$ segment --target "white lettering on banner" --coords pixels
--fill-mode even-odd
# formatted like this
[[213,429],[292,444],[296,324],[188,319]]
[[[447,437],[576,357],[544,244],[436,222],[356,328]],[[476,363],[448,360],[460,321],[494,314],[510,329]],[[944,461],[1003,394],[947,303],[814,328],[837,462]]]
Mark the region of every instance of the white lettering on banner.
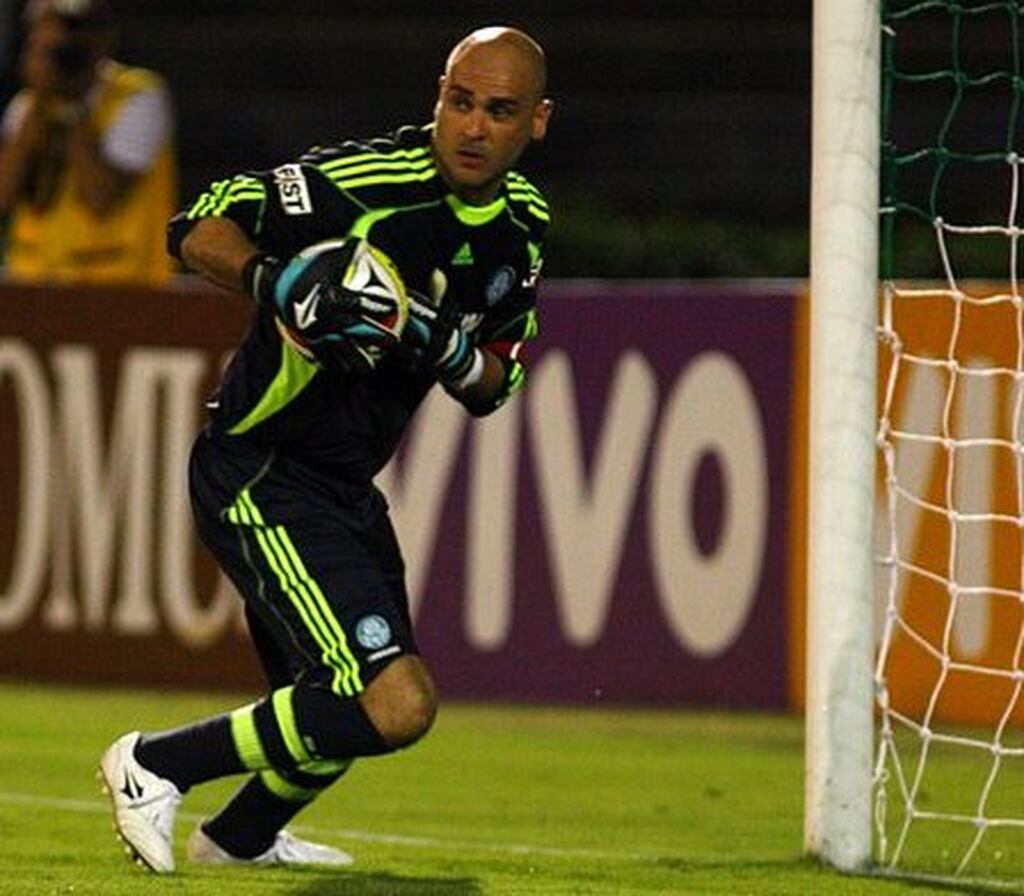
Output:
[[[992,597],[982,589],[992,581],[993,528],[991,519],[967,520],[956,521],[955,578],[961,588],[979,587],[983,590],[959,596],[951,634],[959,657],[968,660],[982,658],[990,645]],[[894,462],[901,495],[897,501],[895,532],[889,525],[884,490],[880,491],[875,515],[876,553],[880,556],[913,558],[921,538],[921,528],[926,512],[920,501],[926,497],[945,449],[934,441],[902,438],[896,441]],[[947,374],[932,367],[911,364],[907,369],[906,393],[899,405],[900,418],[890,422],[898,431],[940,437],[945,416],[943,408],[948,396]],[[957,384],[949,424],[965,438],[982,438],[996,433],[1000,404],[997,381],[991,377],[961,376]],[[995,492],[995,450],[990,445],[959,446],[955,456],[953,483],[954,506],[959,513],[985,513]],[[889,586],[889,567],[876,563],[876,641],[882,637]],[[897,608],[902,607],[912,576],[900,575],[896,597]],[[992,359],[974,356],[967,362],[969,366],[987,370],[996,365]],[[1014,432],[1013,401],[1007,403],[1009,431]]]
[[156,415],[160,369],[149,354],[140,350],[129,351],[122,360],[110,443],[104,464],[101,394],[95,352],[84,346],[59,347],[52,357],[57,386],[58,453],[60,460],[54,468],[64,474],[55,493],[54,577],[46,618],[54,627],[65,628],[77,625],[77,610],[73,597],[73,568],[80,571],[81,606],[86,629],[103,629],[112,594],[115,535],[122,528],[121,551],[120,600],[113,619],[115,631],[139,634],[156,632],[158,621],[152,597],[152,558],[153,534],[150,518],[154,500],[153,472],[156,455]]
[[474,423],[468,489],[465,604],[463,609],[465,630],[470,643],[480,650],[498,649],[507,639],[512,618],[517,477],[522,402],[515,396],[500,412]]
[[[955,508],[963,514],[981,514],[991,511],[991,498],[995,484],[995,449],[987,445],[960,448],[956,454],[954,477]],[[955,578],[962,588],[986,588],[992,585],[991,565],[994,527],[990,518],[976,521],[956,520],[955,561]],[[957,386],[957,401],[962,431],[966,437],[980,438],[995,433],[998,408],[996,396],[997,383],[994,377],[962,376]],[[953,632],[959,655],[965,658],[980,658],[989,646],[992,593],[983,591],[961,594],[957,603]],[[996,365],[993,359],[982,359],[981,364],[989,370]]]
[[49,396],[43,369],[32,351],[21,342],[3,339],[0,343],[0,386],[9,381],[18,407],[19,433],[19,511],[17,525],[15,529],[11,571],[6,589],[0,593],[0,629],[14,629],[20,626],[30,614],[42,585],[46,571],[46,542],[48,518],[47,492],[49,483],[46,460],[51,442]]
[[[53,629],[69,629],[81,624],[91,630],[111,629],[122,634],[150,634],[160,629],[152,570],[160,571],[160,600],[169,629],[184,643],[199,647],[219,636],[237,604],[226,581],[221,579],[211,607],[202,611],[193,589],[189,549],[191,532],[184,480],[188,448],[196,429],[196,397],[207,362],[202,351],[139,348],[124,355],[119,374],[109,451],[104,452],[103,411],[95,352],[83,346],[64,346],[53,352],[58,438],[51,450],[54,504],[53,578],[44,618]],[[112,577],[117,535],[120,539],[120,578],[116,587]],[[155,477],[159,456],[163,458],[161,501],[157,505]],[[160,548],[154,552],[154,525],[159,524]],[[120,598],[110,613],[114,593]],[[75,601],[74,586],[80,591],[80,601]]]
[[166,397],[161,444],[163,464],[160,509],[161,524],[158,557],[161,604],[169,629],[183,643],[197,648],[213,642],[221,635],[233,613],[242,609],[233,587],[224,575],[218,576],[217,585],[211,605],[204,610],[197,599],[192,568],[193,531],[187,491],[187,471],[190,448],[198,427],[198,406],[196,399],[207,365],[204,353],[164,350],[154,354],[154,360],[159,360]]
[[[623,550],[641,498],[647,495],[647,541],[657,594],[674,637],[692,652],[710,657],[728,648],[742,628],[757,590],[768,522],[766,463],[762,421],[743,370],[724,354],[699,355],[671,385],[659,419],[659,386],[651,365],[639,351],[626,351],[613,367],[593,439],[584,445],[572,362],[565,352],[551,349],[533,368],[531,388],[496,415],[469,425],[465,411],[439,388],[428,394],[400,458],[379,476],[403,545],[412,612],[419,610],[466,433],[470,433],[465,507],[456,508],[459,546],[465,565],[462,624],[467,642],[478,650],[498,650],[510,640],[515,604],[515,563],[533,559],[516,557],[518,473],[522,448],[528,443],[560,627],[569,645],[587,648],[603,636],[618,583]],[[37,354],[23,342],[0,341],[0,381],[12,383],[20,424],[19,519],[10,578],[0,596],[0,630],[17,630],[41,604],[43,623],[54,629],[108,630],[121,635],[152,634],[164,628],[180,643],[201,648],[238,623],[240,606],[223,577],[208,600],[197,595],[192,556],[194,537],[186,493],[186,467],[209,360],[201,350],[134,348],[123,353],[114,390],[101,383],[97,351],[85,345],[60,345],[51,353],[52,393]],[[687,513],[697,464],[709,450],[717,455],[727,486],[721,537],[710,556],[701,555]]]
[[406,565],[411,614],[415,617],[425,585],[436,539],[441,511],[453,475],[466,422],[465,411],[439,388],[429,393],[417,413],[417,425],[403,454],[400,472],[393,460],[379,475],[376,482],[388,499],[395,527],[400,537]]
[[[943,418],[944,378],[941,372],[931,367],[913,365],[907,368],[908,385],[901,407],[901,420],[891,422],[905,432],[938,434],[938,426]],[[915,542],[923,509],[914,501],[898,501],[895,531],[890,531],[884,489],[877,493],[875,512],[875,544],[877,556],[886,556],[895,551],[907,552]],[[932,477],[938,453],[936,445],[917,440],[900,440],[895,452],[895,467],[897,479],[908,494],[923,496]],[[884,629],[889,570],[882,564],[876,564],[875,611],[876,642],[880,641]]]
[[615,369],[601,432],[594,446],[589,483],[586,474],[583,441],[579,431],[570,360],[564,351],[550,352],[533,375],[531,387],[527,394],[534,464],[537,471],[538,499],[549,542],[556,588],[556,601],[565,633],[574,646],[591,646],[602,633],[646,454],[650,431],[656,411],[656,383],[647,361],[637,352],[626,352]]
[[[737,362],[722,353],[707,353],[696,357],[680,376],[666,402],[655,448],[649,487],[648,521],[653,569],[666,618],[680,641],[701,657],[714,657],[725,651],[742,631],[760,582],[768,524],[768,482],[762,420],[751,386]],[[700,552],[683,508],[688,507],[699,461],[706,452],[715,453],[725,478],[725,499],[721,532],[715,551],[707,557]]]

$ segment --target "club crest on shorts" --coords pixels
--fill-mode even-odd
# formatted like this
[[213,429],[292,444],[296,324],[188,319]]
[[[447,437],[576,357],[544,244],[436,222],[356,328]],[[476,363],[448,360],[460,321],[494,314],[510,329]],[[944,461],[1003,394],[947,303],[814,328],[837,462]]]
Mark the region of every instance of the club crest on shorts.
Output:
[[374,614],[362,618],[357,624],[355,633],[358,643],[365,648],[372,650],[382,648],[391,641],[391,630],[387,621],[379,615]]

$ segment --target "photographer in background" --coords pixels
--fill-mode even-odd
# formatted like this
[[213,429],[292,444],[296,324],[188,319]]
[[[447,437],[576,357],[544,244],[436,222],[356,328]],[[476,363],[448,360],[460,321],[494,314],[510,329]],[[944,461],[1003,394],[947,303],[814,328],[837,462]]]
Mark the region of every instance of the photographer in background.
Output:
[[171,105],[162,77],[148,70],[122,65],[109,57],[114,35],[112,12],[105,0],[30,0],[25,13],[27,33],[19,69],[23,88],[9,103],[0,122],[0,215],[9,218],[5,270],[12,280],[37,282],[158,284],[167,280],[173,270],[165,251],[165,227],[177,204],[176,166]]

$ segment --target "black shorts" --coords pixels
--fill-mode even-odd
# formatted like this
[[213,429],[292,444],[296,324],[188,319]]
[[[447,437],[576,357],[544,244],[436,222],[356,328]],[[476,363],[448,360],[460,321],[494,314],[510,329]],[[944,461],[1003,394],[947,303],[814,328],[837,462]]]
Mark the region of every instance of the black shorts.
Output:
[[259,448],[239,439],[202,433],[193,445],[189,474],[190,494],[200,536],[243,596],[258,651],[271,681],[281,681],[280,669],[269,667],[286,663],[292,678],[328,685],[340,695],[355,696],[396,657],[418,653],[412,630],[402,559],[383,495],[371,484],[340,483],[272,449]]

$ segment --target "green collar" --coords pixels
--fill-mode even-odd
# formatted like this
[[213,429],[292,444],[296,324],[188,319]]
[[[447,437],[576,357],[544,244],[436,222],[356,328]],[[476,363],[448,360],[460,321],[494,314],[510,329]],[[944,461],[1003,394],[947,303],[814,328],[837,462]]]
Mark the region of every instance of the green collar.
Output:
[[487,205],[479,206],[467,204],[453,194],[449,193],[445,197],[445,201],[462,223],[471,226],[482,226],[493,220],[506,209],[506,200],[504,196],[500,196]]

